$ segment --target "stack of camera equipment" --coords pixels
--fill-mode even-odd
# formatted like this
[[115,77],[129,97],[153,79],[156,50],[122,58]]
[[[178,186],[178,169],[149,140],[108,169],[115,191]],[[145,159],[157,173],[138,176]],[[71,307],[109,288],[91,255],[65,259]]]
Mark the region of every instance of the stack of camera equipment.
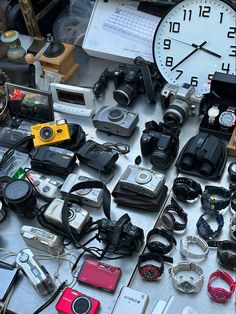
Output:
[[179,136],[180,130],[178,126],[173,125],[173,123],[160,123],[158,124],[154,121],[150,121],[145,124],[145,129],[141,138],[140,142],[142,155],[144,156],[148,156],[150,161],[155,168],[162,170],[166,170],[171,164],[177,155],[178,150],[179,146]]
[[153,170],[147,169],[134,165],[130,165],[124,172],[121,177],[114,189],[112,195],[117,204],[134,208],[138,209],[142,209],[152,211],[158,211],[161,207],[166,197],[168,189],[165,183],[165,177],[164,175]]

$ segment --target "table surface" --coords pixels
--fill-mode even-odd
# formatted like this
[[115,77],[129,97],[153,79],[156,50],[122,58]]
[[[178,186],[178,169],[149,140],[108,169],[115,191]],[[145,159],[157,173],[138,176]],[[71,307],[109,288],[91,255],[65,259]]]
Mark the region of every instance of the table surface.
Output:
[[[110,314],[121,287],[128,285],[149,295],[149,302],[145,314],[150,314],[159,299],[167,301],[172,296],[169,310],[165,313],[180,313],[185,306],[191,306],[200,313],[204,314],[209,311],[214,314],[227,313],[235,313],[235,294],[227,304],[219,304],[212,301],[207,294],[207,281],[210,274],[218,268],[224,270],[217,262],[215,249],[211,249],[207,259],[198,263],[203,267],[205,280],[204,285],[200,292],[192,295],[188,295],[177,292],[173,287],[171,278],[168,273],[169,264],[165,264],[165,271],[160,281],[152,283],[142,280],[136,269],[138,255],[145,249],[144,244],[140,252],[120,260],[115,260],[107,263],[118,266],[122,269],[122,275],[117,288],[114,294],[76,283],[73,288],[100,301],[101,305],[99,313]],[[144,95],[139,95],[136,102],[127,109],[140,113],[138,126],[130,138],[124,138],[114,135],[109,135],[100,131],[96,131],[92,124],[91,119],[66,115],[67,121],[79,123],[85,131],[88,139],[93,139],[101,143],[110,141],[128,143],[132,149],[128,155],[120,157],[114,170],[115,176],[108,185],[109,190],[112,191],[122,173],[129,164],[133,164],[136,157],[141,154],[139,141],[146,121],[154,120],[160,123],[163,114],[161,108],[159,98],[155,105],[147,103]],[[118,65],[114,62],[88,57],[80,48],[76,48],[75,58],[80,63],[80,67],[67,83],[80,86],[92,86],[105,68],[113,69]],[[8,308],[18,314],[31,314],[50,297],[41,297],[22,274],[16,284]],[[20,229],[23,224],[39,226],[37,220],[29,220],[15,215],[9,211],[7,217],[1,224],[1,230],[0,247],[15,253],[26,247],[24,242],[20,235]],[[143,228],[145,236],[155,225],[161,226],[159,217],[161,212],[151,212],[121,207],[117,207],[116,203],[112,200],[111,209],[111,217],[116,220],[122,215],[126,213],[130,215],[133,224]],[[195,202],[190,204],[183,203],[181,204],[188,214],[188,225],[184,234],[176,234],[177,246],[171,254],[175,262],[186,261],[181,255],[179,249],[179,240],[183,235],[192,234],[197,234],[195,224],[202,211],[199,199]],[[55,280],[57,287],[64,279],[71,281],[69,262],[64,260],[59,263],[54,259],[50,261],[33,249],[42,263],[53,277],[59,268],[59,278]],[[189,117],[182,127],[180,138],[180,150],[189,138],[198,133],[199,117]],[[104,99],[97,101],[96,111],[103,105],[117,106],[111,94],[115,87],[110,83],[106,92]],[[178,174],[173,163],[169,170],[165,172],[167,185],[169,189],[167,204],[171,200],[171,187],[174,179]],[[100,179],[98,171],[81,164],[73,172],[86,175],[96,179]],[[230,214],[229,209],[224,216],[225,220],[224,230],[219,237],[220,240],[229,238],[228,229]],[[222,179],[212,184],[228,187],[229,181],[226,167]],[[104,216],[102,210],[89,208],[89,212],[95,220]],[[71,248],[64,251],[69,254],[66,258],[73,258],[73,253],[76,257],[82,252]],[[54,301],[43,313],[51,314],[56,313]],[[143,158],[141,167],[153,168],[148,159]],[[202,186],[207,185],[207,181],[195,178]],[[24,37],[24,45],[28,46],[30,41],[29,37]],[[14,262],[15,257],[11,256],[4,261]],[[231,275],[235,277],[235,272],[227,270]],[[56,118],[66,116],[57,113]],[[79,263],[78,270],[82,264],[83,258]],[[40,75],[39,70],[37,66],[37,75]],[[233,160],[229,158],[228,162]]]

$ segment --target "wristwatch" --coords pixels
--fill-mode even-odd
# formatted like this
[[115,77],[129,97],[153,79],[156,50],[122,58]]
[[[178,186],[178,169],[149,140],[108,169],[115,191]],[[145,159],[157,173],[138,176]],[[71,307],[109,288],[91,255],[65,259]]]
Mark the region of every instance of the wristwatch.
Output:
[[[198,220],[196,225],[199,235],[204,239],[211,239],[218,235],[222,229],[224,225],[224,220],[222,214],[209,212],[206,212],[200,216]],[[205,216],[212,217],[215,219],[218,224],[218,228],[216,230],[212,230],[211,226],[209,224],[205,218],[204,218]]]
[[222,187],[216,186],[205,186],[205,189],[201,197],[201,203],[203,208],[207,211],[220,211],[228,206],[229,206],[231,197],[231,192],[228,190]]
[[[186,229],[187,221],[188,221],[187,216],[187,214],[177,202],[176,202],[173,197],[171,200],[171,204],[166,206],[163,213],[161,217],[161,219],[166,229],[172,231],[181,231],[185,229]],[[182,221],[183,222],[177,222],[174,216],[171,212],[175,212]]]
[[223,241],[208,241],[209,248],[210,247],[217,247],[217,258],[219,263],[225,267],[231,269],[236,270],[236,242],[225,240]]
[[220,112],[218,106],[214,105],[210,108],[209,109],[207,113],[209,118],[208,119],[208,124],[210,125],[214,125],[215,121],[215,119],[219,114]]
[[236,182],[236,162],[231,162],[233,163],[230,163],[228,167],[228,171],[231,181]]
[[[198,259],[202,259],[206,258],[209,252],[209,248],[207,242],[202,239],[199,237],[189,235],[184,237],[180,240],[180,250],[181,254],[187,258]],[[188,251],[188,244],[195,244],[199,246],[202,250],[202,253],[195,253]]]
[[226,131],[230,131],[228,130],[235,125],[236,119],[235,112],[235,108],[229,106],[227,110],[221,113],[221,115],[219,117],[219,123],[221,126],[222,130]]
[[175,178],[173,185],[173,192],[178,200],[182,201],[184,202],[189,200],[193,200],[199,197],[202,193],[202,189],[200,184],[194,180],[189,178],[181,177],[177,177],[179,178]]
[[[172,257],[166,256],[161,256],[157,254],[153,253],[146,253],[139,256],[137,267],[138,267],[139,273],[141,277],[148,281],[155,281],[159,279],[162,275],[164,271],[164,262],[173,263],[173,261]],[[149,260],[153,260],[158,262],[159,264],[160,262],[160,266],[157,266],[153,264],[146,264],[142,266],[143,263],[149,261]]]
[[[147,235],[147,247],[150,252],[156,253],[160,255],[165,255],[169,253],[172,249],[173,245],[175,245],[176,247],[177,244],[176,240],[170,232],[164,229],[153,228]],[[165,244],[160,241],[154,240],[156,241],[151,241],[151,238],[155,235],[159,235],[163,237],[167,240],[169,244]]]
[[[185,262],[181,262],[169,268],[169,273],[171,274],[172,278],[172,282],[175,288],[176,289],[184,293],[195,293],[199,292],[203,285],[204,281],[203,270],[198,264]],[[183,275],[177,276],[177,273],[184,271],[192,271],[196,272],[199,276],[198,279],[196,279],[190,275],[189,276],[185,275]]]
[[230,220],[230,224],[229,229],[231,238],[236,241],[236,215],[232,216]]
[[[224,272],[220,270],[217,270],[211,274],[208,281],[208,292],[211,298],[216,302],[223,303],[229,300],[234,292],[235,290],[236,283],[232,277],[226,272]],[[214,287],[211,285],[213,280],[216,278],[220,278],[228,284],[230,288],[230,291],[227,291],[226,289],[218,287]]]

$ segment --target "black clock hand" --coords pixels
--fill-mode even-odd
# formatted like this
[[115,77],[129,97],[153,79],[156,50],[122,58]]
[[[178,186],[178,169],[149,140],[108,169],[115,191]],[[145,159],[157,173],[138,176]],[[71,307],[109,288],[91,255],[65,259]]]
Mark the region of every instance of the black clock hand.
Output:
[[[221,55],[218,54],[210,50],[203,47],[202,48],[198,48],[201,50],[207,53],[216,57],[221,58]],[[195,48],[199,47],[198,46],[197,44],[192,43],[192,44],[179,40],[178,40],[174,38],[169,38],[169,39],[185,44],[189,46],[191,46]]]
[[[207,53],[216,57],[221,58],[221,55],[218,54],[212,51],[202,47],[203,48],[198,48],[201,50]],[[198,45],[197,45],[193,43],[191,46],[197,48]]]
[[171,72],[172,71],[185,61],[187,59],[200,49],[208,42],[206,41],[205,41],[200,45],[196,47],[198,48],[196,48],[189,54],[179,62],[173,67],[171,68]]

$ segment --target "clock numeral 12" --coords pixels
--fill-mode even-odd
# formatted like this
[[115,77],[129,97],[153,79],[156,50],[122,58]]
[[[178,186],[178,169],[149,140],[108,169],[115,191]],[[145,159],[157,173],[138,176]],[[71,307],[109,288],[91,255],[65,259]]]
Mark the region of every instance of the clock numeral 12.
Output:
[[169,28],[169,32],[178,33],[179,33],[180,29],[180,23],[178,22],[169,22],[170,26]]
[[222,63],[222,67],[221,70],[226,72],[228,74],[230,71],[230,63],[227,64],[227,66],[225,66],[225,63]]
[[192,76],[190,84],[193,86],[198,86],[198,77],[194,76]]
[[211,8],[210,6],[199,6],[199,17],[209,17],[209,15]]

